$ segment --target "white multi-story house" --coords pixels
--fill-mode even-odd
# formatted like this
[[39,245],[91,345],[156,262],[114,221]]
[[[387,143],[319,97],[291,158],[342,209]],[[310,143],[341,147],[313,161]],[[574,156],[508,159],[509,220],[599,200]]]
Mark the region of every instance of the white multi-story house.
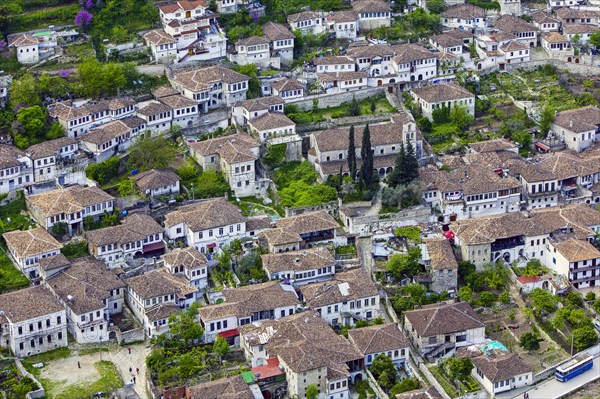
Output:
[[85,233],[88,244],[88,248],[91,254],[104,262],[110,267],[115,267],[121,265],[125,262],[139,256],[162,252],[164,249],[163,236],[163,228],[149,215],[136,213],[126,217],[119,225],[89,231]]
[[28,33],[17,33],[8,37],[8,46],[16,48],[17,60],[22,64],[37,64],[40,60],[40,52],[39,41],[30,34]]
[[322,88],[331,94],[343,92],[356,91],[368,88],[368,76],[367,72],[338,72],[336,73],[329,73],[319,74],[318,79]]
[[360,30],[366,32],[382,27],[387,27],[391,26],[391,8],[388,3],[381,0],[361,0],[352,2],[352,10],[358,14]]
[[13,355],[20,358],[37,354],[67,346],[67,319],[64,307],[57,301],[49,290],[39,285],[0,295],[0,347],[10,350]]
[[159,101],[171,109],[172,120],[171,121],[172,126],[178,126],[182,128],[188,128],[198,123],[199,119],[199,107],[196,101],[180,95],[172,95],[159,98]]
[[144,326],[145,333],[149,338],[169,332],[168,318],[172,315],[176,314],[196,301],[197,288],[191,285],[185,277],[177,274],[173,274],[165,269],[157,269],[126,280],[127,288],[126,301],[129,307]]
[[[329,57],[323,57],[315,58],[313,62],[316,67],[317,74],[336,72],[355,71],[355,60],[347,56],[331,56]],[[354,48],[349,48],[349,52],[356,49],[361,47]]]
[[306,11],[295,14],[287,15],[287,21],[293,31],[299,30],[304,35],[310,33],[317,35],[324,33],[327,29],[326,22],[326,17],[319,12],[309,11]]
[[[416,123],[412,120],[402,116],[394,116],[391,123],[382,124],[369,126],[372,148],[374,152],[374,169],[381,178],[390,174],[395,166],[395,160],[402,144],[406,145],[410,140],[418,160],[423,157],[423,144]],[[349,175],[348,162],[349,128],[343,128],[311,133],[310,138],[310,149],[307,160],[315,167],[321,178],[325,181],[329,175],[338,174],[341,166],[343,175]],[[357,163],[357,171],[362,163],[361,156],[360,138],[362,137],[363,127],[354,127]]]
[[246,100],[246,94],[248,90],[248,85],[249,77],[222,66],[211,66],[195,69],[185,70],[176,73],[170,80],[173,86],[177,89],[186,97],[194,100],[199,104],[200,112],[206,113],[210,109],[219,108],[225,106],[231,106],[236,103]]
[[33,170],[31,159],[25,153],[10,145],[0,144],[0,194],[4,194],[22,189],[26,189],[34,183]]
[[352,11],[336,11],[327,16],[327,23],[328,31],[334,34],[337,39],[342,39],[353,40],[357,38],[359,27],[359,18],[356,12]]
[[531,23],[527,22],[519,17],[508,14],[504,14],[494,22],[494,28],[504,32],[515,36],[516,40],[532,48],[537,46],[538,36],[538,28]]
[[584,9],[577,7],[562,7],[555,11],[556,15],[562,23],[563,27],[569,24],[587,24],[598,25],[600,21],[600,14],[597,10],[591,9]]
[[188,280],[192,286],[197,287],[198,290],[197,299],[208,285],[208,270],[209,262],[205,255],[201,253],[193,247],[187,247],[189,248],[177,249],[167,252],[163,257],[164,265],[171,273],[183,275]]
[[154,100],[147,101],[149,102],[139,104],[139,109],[137,112],[137,116],[145,121],[146,130],[152,132],[152,134],[157,134],[171,129],[173,118],[173,109],[164,103]]
[[467,302],[459,303],[440,303],[428,306],[421,309],[405,312],[401,327],[421,356],[425,356],[429,359],[435,359],[451,351],[456,348],[484,342],[485,338],[485,325],[477,314]]
[[556,234],[548,240],[545,265],[551,270],[559,274],[567,277],[574,287],[579,289],[593,287],[600,285],[600,251],[588,241],[576,239],[569,235]]
[[459,349],[455,356],[459,358],[470,358],[474,366],[471,372],[471,374],[484,388],[493,398],[500,393],[514,389],[526,387],[534,384],[534,379],[532,370],[530,366],[516,354],[508,352],[505,348],[499,347],[497,342],[493,341],[489,341],[484,344],[471,346]]
[[585,106],[587,107],[564,111],[557,113],[551,126],[551,130],[558,137],[562,138],[567,147],[577,152],[580,152],[591,146],[595,142],[600,141],[600,109],[595,106]]
[[79,149],[77,140],[68,137],[64,137],[31,146],[26,150],[28,156],[31,160],[33,168],[33,176],[35,183],[55,181],[60,162],[74,158]]
[[297,251],[301,249],[303,243],[303,239],[298,233],[289,231],[281,228],[269,228],[259,233],[258,238],[260,246],[271,254],[293,251]]
[[118,277],[116,273],[107,269],[102,262],[92,257],[75,259],[71,264],[53,276],[46,279],[45,283],[49,290],[53,292],[61,304],[66,308],[67,324],[68,330],[78,343],[96,343],[107,342],[109,338],[108,328],[111,322],[111,316],[123,312],[126,284]]
[[37,227],[24,231],[17,230],[9,232],[3,234],[9,253],[17,267],[22,271],[25,276],[32,280],[37,280],[40,276],[40,260],[52,256],[57,255],[62,247],[62,245],[42,227]]
[[288,396],[305,397],[307,387],[315,384],[326,398],[343,399],[349,398],[349,383],[364,380],[364,355],[356,346],[332,330],[316,311],[300,313],[277,320],[266,321],[261,324],[251,323],[239,327],[240,343],[246,358],[254,367],[264,365],[277,361],[286,378]]
[[322,247],[308,249],[267,254],[261,256],[263,267],[267,275],[270,280],[285,280],[293,283],[299,285],[330,280],[335,274],[335,259],[327,249]]
[[275,96],[268,96],[266,97],[261,97],[254,99],[248,100],[234,106],[232,113],[235,119],[235,122],[240,126],[245,126],[249,121],[259,117],[267,113],[283,113],[285,102],[281,97]]
[[532,24],[541,32],[545,33],[555,31],[553,32],[558,32],[561,25],[560,20],[550,13],[545,11],[537,11],[531,14]]
[[469,114],[474,116],[475,112],[475,96],[471,92],[455,83],[440,83],[442,84],[424,86],[420,88],[413,88],[410,92],[414,100],[420,107],[424,116],[433,121],[433,112],[444,107],[448,108],[463,107]]
[[280,57],[271,57],[270,40],[265,36],[252,36],[250,37],[238,40],[235,44],[235,52],[228,54],[228,57],[231,61],[240,65],[246,65],[251,64],[261,68],[269,68],[280,69]]
[[590,38],[593,33],[598,31],[598,26],[590,24],[568,24],[563,27],[563,35],[566,36],[569,41],[573,43],[575,38],[578,38],[578,44],[585,45],[589,43]]
[[282,65],[288,65],[292,63],[293,59],[294,44],[295,36],[285,25],[270,21],[263,25],[262,26],[262,32],[270,41],[271,52],[273,56],[278,56]]
[[30,213],[39,225],[49,230],[57,223],[66,223],[68,232],[71,236],[80,231],[83,226],[84,219],[89,216],[96,220],[107,212],[112,214],[115,198],[111,196],[96,186],[84,187],[77,185],[69,187],[53,190],[30,196],[26,198],[27,207]]
[[166,236],[172,240],[184,240],[188,246],[193,247],[204,254],[210,254],[229,244],[236,239],[240,239],[246,236],[246,219],[238,208],[224,198],[214,198],[179,207],[174,211],[166,214],[164,222]]
[[259,157],[259,152],[260,144],[252,137],[246,134],[236,134],[229,136],[225,136],[189,144],[190,151],[190,155],[194,157],[203,170],[213,170],[222,173],[224,178],[229,184],[236,196],[241,197],[253,195],[257,192],[256,171],[256,162]]
[[152,169],[132,176],[135,181],[135,187],[143,194],[152,198],[163,195],[172,195],[180,193],[180,177],[173,171],[166,169]]
[[[510,41],[501,45],[498,48],[499,53],[504,55],[504,60],[506,64],[514,64],[519,63],[526,62],[530,61],[530,47],[520,42],[516,41]],[[499,57],[498,58],[499,65],[502,63],[502,59]]]
[[222,290],[223,302],[201,307],[198,312],[205,331],[204,342],[212,342],[219,336],[226,338],[231,338],[238,335],[237,328],[250,323],[259,323],[266,320],[278,319],[295,314],[300,303],[292,285],[283,285],[274,281],[263,283]]
[[[198,1],[180,0],[175,3],[159,6],[159,15],[164,28],[164,33],[176,40],[176,54],[173,60],[176,63],[192,61],[204,61],[226,57],[227,37],[220,27],[217,20],[218,15],[208,10],[206,3]],[[171,50],[169,40],[161,39],[162,33],[149,35],[148,33],[145,38],[152,48],[154,53],[157,46],[165,45],[169,46],[165,50]],[[172,54],[168,54],[166,59],[170,59]]]
[[[391,60],[395,54],[396,46],[380,45],[374,45],[350,47],[347,52],[347,56],[354,60],[355,66],[351,69],[346,68],[346,70],[355,70],[368,73],[368,86],[380,86],[383,84],[392,83],[397,80],[397,76],[392,64]],[[341,67],[338,71],[344,71]]]
[[395,81],[406,83],[411,82],[418,82],[431,79],[437,76],[437,69],[438,61],[436,53],[418,45],[412,44],[403,44],[396,47],[396,54],[392,59],[392,66],[394,71],[397,76]]
[[150,48],[152,53],[152,57],[157,63],[170,64],[177,59],[178,50],[177,47],[177,40],[172,36],[168,34],[162,29],[155,29],[146,33],[143,37],[147,44]]
[[349,330],[348,335],[349,341],[355,345],[364,355],[364,363],[366,367],[370,366],[378,355],[387,355],[398,368],[404,368],[408,360],[410,351],[410,343],[395,323],[388,324],[384,324]]
[[354,270],[337,273],[331,281],[318,282],[302,286],[300,292],[303,300],[309,308],[316,310],[330,325],[353,325],[358,320],[372,320],[379,316],[380,311],[379,300],[379,290],[364,269],[354,269]]
[[304,97],[305,91],[304,85],[297,80],[288,78],[284,78],[279,80],[272,85],[271,89],[274,96],[278,96],[284,99],[284,101],[287,101]]
[[[120,152],[126,151],[132,143],[133,139],[137,134],[133,133],[133,129],[126,122],[126,120],[115,120],[102,125],[96,128],[91,129],[88,133],[78,138],[79,147],[85,152],[92,155],[97,162],[101,162],[111,157],[116,155]],[[140,118],[136,117],[131,117],[136,119],[138,125],[145,126],[146,122]]]
[[570,42],[565,36],[557,32],[549,32],[547,33],[542,33],[540,36],[540,40],[541,46],[546,52],[550,58],[558,58],[567,60],[570,56],[570,61],[574,55],[575,51]]
[[470,4],[464,3],[466,4],[460,4],[448,7],[442,13],[442,24],[447,27],[451,28],[462,29],[473,31],[476,29],[485,29],[487,26],[487,19],[486,12],[483,8]]
[[296,124],[283,113],[267,113],[248,122],[248,128],[252,135],[258,138],[261,143],[268,143],[268,145],[273,145],[286,144],[286,159],[293,161],[301,160],[302,144],[302,138],[296,132]]
[[422,246],[422,258],[429,272],[431,290],[439,293],[446,292],[457,292],[458,265],[452,247],[449,240],[444,237],[442,238],[434,238],[425,240]]

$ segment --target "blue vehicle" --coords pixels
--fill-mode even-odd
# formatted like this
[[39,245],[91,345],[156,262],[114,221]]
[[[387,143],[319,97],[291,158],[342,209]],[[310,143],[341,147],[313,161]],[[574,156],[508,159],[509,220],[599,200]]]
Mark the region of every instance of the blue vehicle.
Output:
[[585,354],[580,354],[566,361],[557,367],[555,372],[555,376],[558,381],[564,382],[586,371],[591,369],[593,366],[593,356],[587,353],[583,353]]

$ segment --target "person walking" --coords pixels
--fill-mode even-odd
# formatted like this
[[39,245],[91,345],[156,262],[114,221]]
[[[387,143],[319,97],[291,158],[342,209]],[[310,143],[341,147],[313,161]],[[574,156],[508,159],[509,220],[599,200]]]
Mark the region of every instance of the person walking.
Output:
[[81,369],[81,366],[79,360],[77,363],[79,369]]
[[136,368],[136,372],[139,376],[139,368]]
[[130,374],[132,374],[132,370],[133,371],[131,366],[129,369]]
[[134,374],[133,379],[133,383],[136,384],[136,378]]
[[128,353],[131,354],[131,349],[132,348],[128,347]]

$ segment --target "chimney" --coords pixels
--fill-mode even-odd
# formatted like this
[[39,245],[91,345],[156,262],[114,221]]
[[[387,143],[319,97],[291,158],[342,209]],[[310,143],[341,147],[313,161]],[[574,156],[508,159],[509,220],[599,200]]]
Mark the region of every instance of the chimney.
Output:
[[573,120],[570,120],[569,125],[570,128],[574,127],[573,126]]

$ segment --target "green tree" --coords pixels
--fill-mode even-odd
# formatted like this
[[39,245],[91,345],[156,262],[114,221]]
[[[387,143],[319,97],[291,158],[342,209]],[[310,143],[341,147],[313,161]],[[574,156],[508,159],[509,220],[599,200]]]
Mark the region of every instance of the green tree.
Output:
[[200,341],[204,334],[204,330],[198,321],[197,316],[199,305],[198,303],[194,303],[187,309],[177,314],[170,316],[168,321],[170,338],[173,346],[181,346],[188,347],[196,341]]
[[406,164],[404,174],[404,179],[403,184],[407,185],[408,184],[418,179],[419,173],[419,166],[414,147],[411,140],[408,140],[406,146]]
[[137,169],[141,171],[146,171],[150,169],[160,169],[165,168],[171,164],[177,155],[177,149],[171,145],[166,138],[161,136],[153,137],[149,135],[142,135],[137,139],[129,149],[129,156],[128,165],[133,169]]
[[470,302],[472,299],[472,289],[468,286],[464,286],[459,289],[458,294],[458,295],[461,300],[462,301],[466,302]]
[[474,116],[469,113],[465,107],[457,106],[450,109],[450,118],[453,124],[462,130],[466,130],[469,126],[473,124],[474,120]]
[[428,0],[427,3],[427,9],[431,12],[435,14],[439,14],[443,12],[444,11],[446,7],[445,6],[444,0]]
[[59,122],[53,122],[50,127],[50,128],[46,134],[46,139],[51,140],[59,138],[66,136],[66,131]]
[[104,76],[102,66],[96,58],[88,56],[81,61],[78,66],[78,72],[84,96],[98,97],[103,91]]
[[403,141],[400,146],[399,152],[396,157],[394,170],[391,175],[388,182],[391,187],[395,187],[401,184],[404,180],[404,175],[406,167],[406,152],[405,147]]
[[449,108],[445,106],[441,106],[443,107],[437,109],[432,112],[432,117],[435,124],[443,124],[451,122],[450,115],[450,108]]
[[520,339],[519,344],[522,348],[528,351],[539,350],[540,346],[537,335],[535,333],[531,332],[526,332],[528,333],[523,334]]
[[547,314],[554,312],[558,303],[558,298],[554,295],[547,291],[542,289],[536,288],[528,295],[531,301],[534,306],[534,310],[538,315],[542,315]]
[[58,237],[60,237],[64,236],[67,232],[67,224],[64,222],[59,222],[53,225],[51,230],[54,235]]
[[586,292],[585,301],[591,302],[589,301],[594,301],[596,298],[596,294],[592,291]]
[[12,20],[12,15],[22,14],[22,2],[18,0],[5,0],[0,3],[0,31],[4,38],[4,40],[8,42],[9,27]]
[[531,144],[532,144],[532,138],[531,134],[527,131],[523,130],[519,131],[516,131],[511,134],[511,139],[519,144],[521,149],[523,153],[529,152]]
[[96,181],[102,185],[118,175],[121,160],[117,157],[111,157],[104,161],[99,163],[93,164],[87,167],[85,171],[87,177]]
[[[194,182],[193,190],[195,198],[210,198],[222,196],[230,191],[229,185],[226,181],[221,173],[211,170],[203,171]],[[187,188],[192,189],[192,186]]]
[[472,370],[474,366],[470,358],[453,358],[448,359],[444,365],[449,377],[453,380],[465,381],[469,377]]
[[315,384],[310,384],[306,389],[305,394],[305,398],[308,399],[318,399],[319,393],[319,389],[317,385]]
[[389,393],[390,393],[390,397],[394,397],[399,394],[410,391],[420,388],[419,380],[411,378],[403,378],[400,382],[393,386]]
[[485,291],[480,294],[478,299],[477,302],[482,306],[486,307],[490,307],[494,305],[496,301],[496,298],[491,292]]
[[351,125],[349,131],[348,159],[347,160],[351,179],[354,180],[356,177],[357,166],[356,159],[355,138],[354,129],[354,125]]
[[351,116],[359,116],[361,112],[360,107],[360,105],[357,99],[353,96],[353,98],[348,109],[348,115]]
[[40,104],[41,102],[36,90],[36,83],[35,79],[31,74],[27,73],[20,78],[16,79],[11,83],[9,95],[11,108],[15,109],[19,106],[32,107]]
[[375,357],[369,369],[382,388],[388,391],[396,384],[397,380],[397,372],[392,360],[390,357],[384,354],[380,354]]
[[213,352],[217,354],[219,357],[221,359],[227,355],[229,353],[230,349],[229,345],[226,339],[222,337],[219,336],[214,342],[212,348]]
[[28,108],[20,108],[17,113],[17,120],[24,129],[24,135],[30,143],[36,142],[42,134],[46,121],[46,115],[44,111],[41,107],[36,105]]
[[598,298],[594,301],[593,306],[593,307],[596,313],[599,314],[600,314],[600,298]]
[[594,345],[598,342],[598,335],[595,330],[593,326],[589,325],[584,326],[576,329],[572,332],[573,336],[573,343],[574,347],[577,351],[581,351],[590,347]]
[[419,273],[420,269],[419,261],[421,257],[421,250],[419,246],[409,247],[407,254],[396,254],[391,257],[388,262],[386,268],[395,279],[399,280],[411,277]]
[[498,298],[499,302],[503,304],[509,304],[511,299],[509,294],[507,291],[503,291],[499,296]]
[[554,119],[554,112],[551,108],[547,107],[542,110],[539,121],[540,125],[540,130],[541,134],[545,136],[547,134]]
[[373,160],[373,156],[370,133],[369,126],[367,123],[363,131],[361,150],[361,157],[362,161],[361,170],[361,180],[366,188],[370,187],[373,182],[373,169],[374,165]]
[[599,48],[600,44],[600,31],[596,31],[590,35],[589,43],[594,46]]

